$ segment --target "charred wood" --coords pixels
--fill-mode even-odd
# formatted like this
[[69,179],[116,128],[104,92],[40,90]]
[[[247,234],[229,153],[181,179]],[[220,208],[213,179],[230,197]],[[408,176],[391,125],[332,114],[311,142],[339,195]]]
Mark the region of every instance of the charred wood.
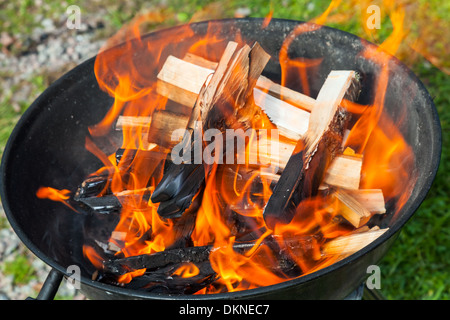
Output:
[[354,71],[332,71],[325,82],[316,101],[317,107],[313,108],[308,129],[304,139],[299,140],[264,210],[264,218],[269,228],[273,228],[276,223],[289,223],[295,214],[296,209],[302,200],[316,195],[322,182],[327,169],[341,147],[343,136],[349,117],[348,113],[339,105],[343,99],[355,100],[359,92],[359,80]]

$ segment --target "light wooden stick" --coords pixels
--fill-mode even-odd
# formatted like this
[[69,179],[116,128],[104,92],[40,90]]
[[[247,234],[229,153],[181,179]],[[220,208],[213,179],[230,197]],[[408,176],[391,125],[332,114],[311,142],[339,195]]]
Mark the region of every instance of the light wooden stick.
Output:
[[356,233],[344,236],[339,237],[330,241],[324,245],[322,251],[325,256],[332,255],[341,255],[352,254],[362,249],[371,243],[387,231],[389,228],[372,231]]

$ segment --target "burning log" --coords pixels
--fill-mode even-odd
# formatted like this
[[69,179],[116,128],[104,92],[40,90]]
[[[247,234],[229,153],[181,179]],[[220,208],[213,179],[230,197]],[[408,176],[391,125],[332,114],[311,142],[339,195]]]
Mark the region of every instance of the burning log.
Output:
[[156,270],[170,265],[184,263],[191,263],[198,264],[209,260],[209,256],[213,247],[211,246],[198,246],[196,247],[180,248],[158,252],[151,254],[138,255],[120,259],[116,259],[105,261],[103,263],[103,272],[118,275],[122,275],[132,271],[141,269]]
[[105,195],[107,196],[96,197],[80,198],[79,200],[81,204],[97,213],[107,214],[115,212],[120,212],[122,206],[119,200],[116,196],[110,195]]
[[300,139],[281,176],[264,210],[264,218],[269,228],[273,228],[277,222],[288,223],[294,216],[296,208],[303,199],[316,195],[319,187],[323,180],[327,168],[341,146],[344,132],[349,117],[347,112],[339,106],[343,99],[354,101],[359,91],[359,80],[357,74],[353,71],[332,71],[326,80],[317,97],[316,104],[311,113],[309,127],[304,139]]
[[[145,269],[150,272],[158,270],[169,266],[186,263],[191,263],[196,265],[208,262],[212,252],[225,249],[225,247],[215,247],[211,245],[202,246],[179,248],[167,250],[150,254],[145,254],[123,258],[114,258],[103,262],[103,272],[118,276],[138,270]],[[262,241],[255,241],[237,242],[233,244],[232,248],[236,253],[249,256],[255,254],[256,250],[263,244],[268,246],[280,258],[278,264],[270,267],[275,271],[289,272],[297,268],[286,255],[284,247],[289,247],[290,250],[301,248],[302,242],[310,240],[308,237],[302,237],[284,240],[269,236]]]
[[[222,133],[227,128],[239,126],[250,127],[249,123],[258,111],[247,100],[261,72],[270,58],[257,43],[251,48],[246,45],[236,52],[237,44],[230,42],[225,51],[210,81],[202,88],[192,112],[187,128],[192,130],[188,131],[184,139],[187,146],[201,145],[200,139],[193,133],[197,120],[201,119],[203,131],[210,128],[219,129]],[[158,213],[165,217],[176,217],[182,214],[203,184],[208,173],[202,163],[192,164],[194,155],[190,154],[190,163],[181,166],[176,164],[169,167],[165,172],[152,197],[154,203],[161,202],[158,208]],[[218,157],[224,156],[217,153]]]
[[197,265],[182,263],[162,268],[152,272],[147,273],[134,279],[126,286],[130,289],[137,290],[143,290],[147,292],[170,294],[193,294],[214,282],[218,277],[216,273],[212,268],[208,260]]

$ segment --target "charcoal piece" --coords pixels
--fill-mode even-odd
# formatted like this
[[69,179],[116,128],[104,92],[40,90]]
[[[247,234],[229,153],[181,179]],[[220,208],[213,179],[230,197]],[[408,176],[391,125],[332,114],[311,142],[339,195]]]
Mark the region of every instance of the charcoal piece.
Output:
[[105,214],[120,212],[122,206],[119,200],[116,196],[112,195],[108,195],[106,196],[98,197],[80,198],[79,201],[82,207],[92,210],[95,212]]
[[79,201],[83,198],[95,197],[101,193],[108,193],[107,186],[108,182],[110,182],[109,175],[105,174],[106,175],[91,176],[84,180],[78,188],[73,198],[74,200]]
[[183,266],[184,263],[177,264],[162,268],[152,272],[147,272],[141,276],[133,278],[131,282],[125,286],[129,289],[140,290],[153,293],[178,294],[193,294],[209,285],[217,279],[217,275],[208,261],[194,265],[197,267],[198,273],[195,275],[188,277],[183,277],[175,273],[178,268]]

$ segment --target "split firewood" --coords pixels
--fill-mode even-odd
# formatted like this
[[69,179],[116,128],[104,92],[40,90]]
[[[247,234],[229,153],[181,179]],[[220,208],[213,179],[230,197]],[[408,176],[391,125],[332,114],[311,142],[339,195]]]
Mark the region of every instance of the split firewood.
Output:
[[186,128],[189,120],[188,116],[181,114],[177,114],[169,111],[163,110],[158,110],[153,113],[149,131],[148,140],[149,142],[154,143],[163,148],[172,149],[179,141],[173,139],[173,134],[175,130],[182,129]]
[[[214,72],[214,70],[208,69],[192,63],[186,62],[173,56],[169,56],[166,61],[161,70],[157,76],[157,92],[161,95],[181,104],[192,108],[196,101],[200,90]],[[179,69],[182,65],[183,69]]]
[[190,53],[186,53],[183,59],[184,62],[188,62],[195,65],[203,67],[212,71],[213,72],[217,67],[218,63],[213,61],[211,61],[200,56]]
[[343,136],[349,117],[348,113],[339,105],[343,99],[354,101],[359,93],[359,78],[355,71],[332,71],[329,75],[321,89],[316,100],[316,104],[311,113],[308,130],[304,138],[299,140],[264,210],[264,218],[268,227],[273,228],[277,222],[287,223],[291,221],[300,202],[317,194],[319,187],[322,182],[327,169],[341,147]]
[[[315,100],[307,96],[281,86],[262,76],[258,76],[255,86],[254,95],[255,103],[264,110],[267,115],[283,134],[292,139],[298,140],[307,130],[309,118],[309,112],[304,110],[311,110],[311,105]],[[196,63],[196,64],[183,60],[170,56],[165,63],[158,75],[157,88],[157,92],[161,95],[181,104],[191,107],[195,104],[195,97],[200,91],[203,85],[208,83],[212,73],[217,72],[212,69],[206,69],[199,65],[201,57],[188,60]],[[183,74],[190,75],[188,84],[183,78],[184,76],[177,77],[177,74]],[[304,106],[303,110],[298,108],[299,105]]]
[[361,174],[362,162],[363,160],[361,156],[340,155],[332,161],[325,175],[324,183],[335,187],[339,187],[347,189],[355,190],[359,189],[360,180]]
[[179,141],[173,140],[172,134],[176,129],[185,129],[189,119],[187,115],[166,110],[155,110],[151,117],[143,117],[119,116],[116,122],[116,130],[139,130],[143,134],[143,140],[150,143],[157,144],[159,147],[171,150]]
[[151,117],[143,116],[119,116],[116,122],[115,129],[118,131],[122,130],[138,128],[142,128],[142,132],[148,132],[149,127],[149,123],[150,123],[152,118]]
[[297,141],[306,133],[308,126],[310,115],[311,114],[288,103],[262,91],[256,87],[253,92],[255,102],[267,115],[273,124],[274,123],[280,131],[280,134],[293,140]]
[[256,85],[256,87],[285,102],[298,108],[300,108],[306,111],[311,112],[316,102],[315,99],[286,87],[280,85],[263,76],[260,76]]
[[[279,173],[283,170],[287,163],[296,145],[290,139],[286,139],[282,136],[274,137],[270,137],[265,134],[260,136],[256,136],[249,140],[248,145],[248,163],[266,166],[277,167]],[[156,153],[162,157],[172,157],[168,148],[179,142],[173,134],[176,129],[184,128],[186,127],[177,127],[170,125],[158,125],[160,129],[156,135],[156,129],[151,128],[149,140],[154,145],[146,150],[139,150],[142,153],[148,152],[149,156],[156,157]],[[125,149],[119,149],[116,153],[117,164],[122,160],[122,165],[133,162],[134,156],[138,149],[127,149],[127,156],[121,160]],[[224,143],[225,145],[230,142],[234,144],[235,135],[226,135]],[[132,125],[133,121],[119,118],[121,122],[128,121]],[[169,115],[169,113],[163,113],[162,119]],[[174,123],[170,121],[168,123]]]
[[[255,116],[261,110],[252,103],[248,103],[248,99],[258,78],[268,61],[270,57],[256,42],[252,48],[246,45],[236,51],[236,44],[228,45],[217,68],[208,84],[201,90],[191,115],[187,128],[193,130],[188,130],[184,140],[186,144],[202,146],[196,134],[192,134],[195,129],[196,120],[200,119],[202,125],[201,132],[214,127],[223,133],[229,128],[249,128],[251,123]],[[190,158],[192,162],[181,166],[175,164],[166,169],[163,178],[156,188],[152,198],[152,202],[161,202],[158,208],[158,213],[165,217],[176,217],[183,213],[204,183],[210,167],[205,167],[203,163],[193,163],[196,159]],[[216,157],[223,157],[226,151],[223,147],[222,154],[217,154]],[[196,157],[191,153],[190,157]]]
[[[278,166],[278,170],[274,171],[279,174],[273,178],[278,180],[280,174],[284,169],[295,147],[291,140],[287,140],[280,136],[278,140],[271,137],[264,136],[254,138],[249,141],[248,150],[248,159],[257,160],[248,164],[257,164],[263,166],[269,165],[273,168]],[[330,165],[325,176],[324,183],[332,186],[350,189],[358,189],[359,185],[362,163],[362,157],[358,155],[341,154],[336,156]],[[158,158],[171,157],[167,149],[159,146],[155,146],[148,151],[148,156]],[[127,149],[127,161],[122,160],[125,165],[133,160],[134,154],[137,150]],[[119,117],[121,123],[127,122],[132,126],[135,124],[141,125],[140,120],[124,119],[129,117]],[[159,134],[171,137],[173,131],[170,126],[166,126],[164,131]],[[123,149],[119,149],[116,153],[117,164],[122,159]],[[141,155],[148,150],[140,150]],[[229,138],[227,135],[225,145]],[[150,141],[156,143],[157,139]],[[258,91],[255,88],[254,92]]]
[[[190,201],[200,187],[204,180],[205,173],[203,168],[197,164],[193,163],[188,163],[195,155],[183,153],[182,157],[185,162],[183,166],[168,163],[165,173],[155,190],[151,199],[154,204],[160,202],[158,209],[158,213],[166,217],[178,217],[190,205]],[[196,101],[187,125],[186,133],[182,141],[184,150],[192,150],[201,146],[201,141],[192,136],[194,131],[202,128],[197,128],[201,113],[201,104],[204,103],[210,104],[212,99],[212,96],[215,92],[231,60],[235,53],[238,44],[234,42],[229,42],[216,69],[208,83],[203,83],[201,89],[202,91],[200,95],[196,97]],[[180,199],[177,203],[172,200],[178,198]],[[184,202],[184,197],[189,198]],[[178,72],[177,69],[172,72]],[[165,77],[162,79],[171,79]]]
[[382,214],[386,213],[385,202],[382,190],[380,189],[361,189],[357,190],[347,190],[348,193],[371,213],[374,214]]
[[339,214],[352,224],[356,229],[366,224],[371,217],[372,216],[370,211],[350,194],[342,189],[338,189],[331,195],[336,199],[337,207],[336,209]]
[[[159,94],[168,97],[172,100],[191,108],[195,102],[195,98],[186,99],[179,90],[182,89],[192,93],[198,94],[201,88],[207,79],[215,70],[217,63],[195,55],[188,52],[183,59],[179,59],[173,56],[169,56],[158,75],[158,85],[157,89]],[[315,99],[286,87],[282,86],[261,75],[257,80],[256,87],[290,104],[310,112],[315,104]],[[177,86],[178,94],[169,93],[168,87]],[[189,84],[184,83],[184,76],[193,74]]]
[[390,228],[384,228],[386,229],[372,230],[365,232],[360,232],[354,233],[336,238],[324,244],[322,251],[325,256],[336,255],[345,255],[352,254],[362,249],[374,241],[388,230]]

